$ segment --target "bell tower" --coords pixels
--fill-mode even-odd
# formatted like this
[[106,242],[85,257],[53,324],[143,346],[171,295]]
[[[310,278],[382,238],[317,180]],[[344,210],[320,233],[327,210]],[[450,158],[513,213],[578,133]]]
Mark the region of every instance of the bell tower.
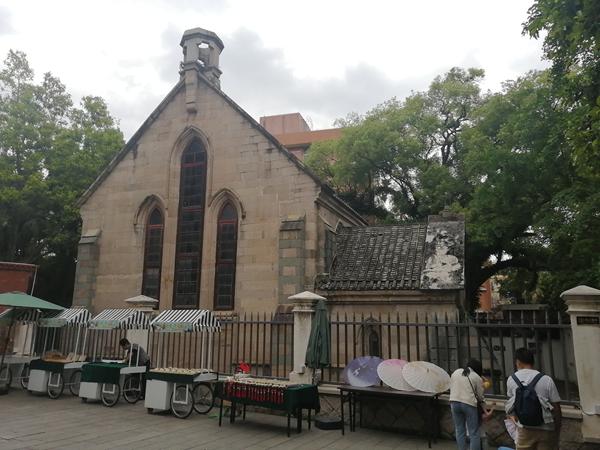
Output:
[[220,54],[224,48],[224,45],[220,38],[213,32],[200,28],[195,28],[184,31],[180,44],[183,50],[183,60],[180,73],[185,80],[186,88],[186,102],[187,110],[191,113],[196,112],[196,102],[197,78],[196,73],[200,72],[215,86],[220,90],[220,76],[222,72],[219,68],[219,58]]

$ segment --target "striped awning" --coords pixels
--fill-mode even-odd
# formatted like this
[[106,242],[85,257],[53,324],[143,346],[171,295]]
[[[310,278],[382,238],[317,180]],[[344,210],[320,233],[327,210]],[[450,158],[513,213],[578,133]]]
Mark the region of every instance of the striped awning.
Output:
[[138,309],[128,308],[130,309],[108,309],[103,311],[93,318],[89,323],[90,329],[101,329],[105,330],[112,329],[148,329],[150,322],[147,313]]
[[87,326],[91,318],[91,315],[87,309],[83,308],[68,308],[51,317],[40,318],[39,323],[40,327],[45,327],[60,328],[69,325],[73,325],[81,327]]
[[0,313],[0,321],[6,322],[10,320],[14,311],[14,321],[21,323],[36,323],[40,318],[44,317],[45,313],[37,309],[18,309],[15,311],[11,308],[5,310]]
[[156,331],[167,332],[202,331],[220,331],[220,323],[210,310],[164,310],[156,318],[152,320],[151,325]]

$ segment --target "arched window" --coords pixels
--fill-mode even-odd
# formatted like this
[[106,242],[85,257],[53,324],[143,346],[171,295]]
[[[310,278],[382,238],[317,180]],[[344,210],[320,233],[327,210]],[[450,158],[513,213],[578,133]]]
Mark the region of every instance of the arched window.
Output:
[[197,308],[199,303],[200,277],[206,181],[206,153],[204,147],[200,141],[194,140],[182,154],[181,166],[180,187],[176,255],[174,281],[174,293],[173,308]]
[[217,230],[217,246],[216,257],[214,299],[214,310],[230,310],[234,308],[237,238],[238,218],[236,208],[229,202],[222,207],[218,217]]
[[147,220],[145,234],[144,262],[142,288],[142,294],[158,300],[160,295],[160,286],[162,259],[163,236],[164,226],[163,216],[159,208],[155,207],[149,215]]

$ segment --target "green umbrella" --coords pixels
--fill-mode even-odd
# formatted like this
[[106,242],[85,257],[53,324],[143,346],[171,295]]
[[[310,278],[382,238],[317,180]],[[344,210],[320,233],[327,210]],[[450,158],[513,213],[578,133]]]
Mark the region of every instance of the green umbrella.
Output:
[[32,309],[55,310],[62,310],[65,308],[30,295],[20,292],[11,292],[0,294],[0,306],[3,306],[15,308]]
[[[14,324],[17,313],[24,310],[63,310],[63,307],[21,292],[11,292],[9,293],[0,294],[0,306],[12,308],[10,325],[8,331],[5,345],[5,349],[0,360],[0,371],[1,373],[4,363],[5,356],[11,332]],[[9,386],[6,386],[6,390],[1,390],[0,393],[7,393]]]
[[316,305],[315,310],[315,315],[312,322],[311,331],[307,348],[305,363],[308,368],[319,369],[330,365],[330,326],[327,313],[327,309],[324,300],[319,300]]

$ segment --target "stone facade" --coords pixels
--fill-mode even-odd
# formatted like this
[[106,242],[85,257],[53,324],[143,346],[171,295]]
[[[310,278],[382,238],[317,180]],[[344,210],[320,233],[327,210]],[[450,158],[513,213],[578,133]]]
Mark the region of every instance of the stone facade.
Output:
[[[362,427],[411,434],[423,434],[425,425],[422,408],[420,414],[413,405],[407,402],[397,401],[381,401],[381,399],[365,399],[361,408],[363,416]],[[581,411],[571,407],[563,407],[563,418],[560,439],[560,450],[590,450],[598,448],[596,444],[590,443],[585,443],[581,431]],[[485,435],[484,440],[487,444],[487,448],[495,448],[499,446],[516,447],[507,432],[504,423],[504,401],[494,399],[492,407],[495,411],[491,420],[483,425]],[[447,395],[442,395],[439,401],[437,414],[439,419],[440,438],[454,440],[454,423],[452,418]],[[333,386],[320,386],[321,414],[341,417],[339,396]],[[348,419],[347,402],[344,409]],[[358,427],[358,416],[356,419]]]
[[[164,224],[160,300],[160,309],[172,307],[181,164],[181,154],[194,139],[202,141],[207,153],[207,171],[199,307],[212,310],[215,278],[217,215],[224,202],[230,201],[238,210],[238,229],[235,301],[235,311],[271,311],[284,298],[312,284],[323,263],[322,256],[317,249],[322,247],[320,229],[326,226],[323,217],[332,223],[347,225],[364,225],[363,219],[340,200],[264,129],[220,90],[215,55],[223,48],[215,34],[196,29],[183,35],[182,46],[187,50],[179,82],[80,200],[83,236],[95,235],[93,242],[81,240],[73,304],[91,307],[95,313],[106,308],[124,306],[122,300],[141,293],[146,219],[155,205],[163,212]],[[193,57],[188,52],[206,41],[209,45]],[[285,229],[291,222],[302,223],[302,229]]]

